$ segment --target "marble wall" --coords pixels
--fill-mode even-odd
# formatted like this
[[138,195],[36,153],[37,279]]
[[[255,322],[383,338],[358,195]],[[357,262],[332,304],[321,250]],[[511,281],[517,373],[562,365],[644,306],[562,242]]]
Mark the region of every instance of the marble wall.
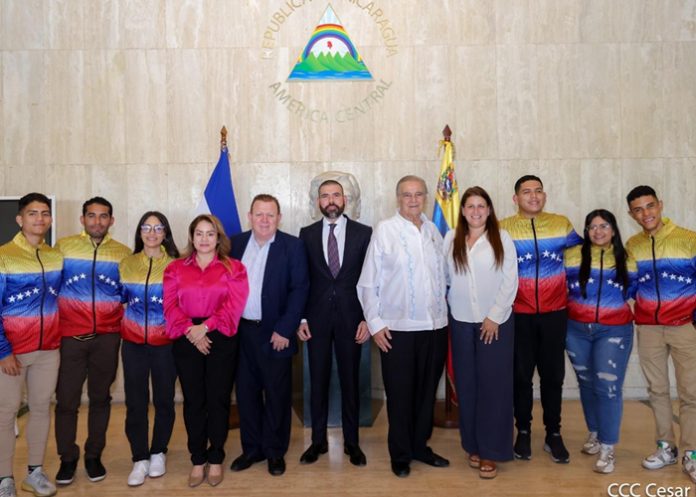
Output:
[[[459,185],[479,184],[491,192],[500,216],[513,213],[512,184],[522,173],[540,174],[549,193],[548,210],[567,214],[577,227],[591,208],[606,207],[617,213],[625,236],[637,230],[626,214],[623,197],[634,184],[651,183],[665,199],[665,213],[679,223],[696,229],[696,214],[688,193],[696,190],[696,0],[333,0],[332,6],[376,79],[370,82],[286,82],[293,65],[329,2],[321,0],[1,0],[0,5],[0,191],[9,196],[36,190],[57,195],[57,233],[60,237],[78,231],[81,202],[98,194],[115,202],[115,236],[132,244],[134,226],[144,209],[161,209],[171,218],[179,244],[218,156],[220,126],[226,124],[238,203],[243,213],[256,192],[277,194],[284,210],[283,228],[293,234],[310,221],[307,190],[311,177],[325,170],[344,170],[356,175],[363,189],[362,220],[370,225],[394,211],[393,185],[404,173],[420,174],[434,187],[439,166],[437,147],[445,123],[453,129]],[[627,384],[628,393],[644,395],[643,383],[634,358]]]

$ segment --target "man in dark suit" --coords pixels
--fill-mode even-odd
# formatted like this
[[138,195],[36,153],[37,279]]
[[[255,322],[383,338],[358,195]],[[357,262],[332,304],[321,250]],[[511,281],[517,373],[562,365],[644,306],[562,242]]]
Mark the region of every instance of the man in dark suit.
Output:
[[307,250],[310,279],[310,291],[303,321],[298,329],[298,337],[307,343],[311,391],[312,442],[299,460],[304,464],[312,463],[328,451],[327,434],[328,403],[332,358],[332,342],[335,353],[341,389],[342,424],[344,440],[344,453],[349,455],[351,464],[362,466],[366,464],[366,458],[359,446],[358,432],[359,420],[359,365],[362,345],[370,336],[357,295],[356,288],[371,235],[371,228],[344,217],[345,199],[342,184],[333,180],[326,180],[319,186],[317,204],[323,219],[302,229],[299,236],[304,242]]
[[250,294],[239,325],[240,351],[237,378],[237,399],[240,417],[240,432],[243,452],[231,465],[232,471],[243,471],[254,463],[268,458],[268,472],[275,476],[285,473],[284,456],[288,449],[291,425],[291,357],[298,350],[295,333],[303,314],[309,288],[306,254],[302,240],[277,230],[281,217],[279,202],[272,195],[260,194],[253,199],[248,217],[252,229],[232,238],[231,256],[241,260],[247,269]]

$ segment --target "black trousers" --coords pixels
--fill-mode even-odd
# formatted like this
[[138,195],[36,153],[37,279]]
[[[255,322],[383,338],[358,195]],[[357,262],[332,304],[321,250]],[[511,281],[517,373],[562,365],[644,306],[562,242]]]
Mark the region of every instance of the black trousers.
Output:
[[540,314],[515,314],[514,386],[514,413],[517,430],[529,430],[532,422],[533,390],[533,375],[536,366],[540,379],[540,391],[543,410],[543,420],[547,433],[560,433],[562,393],[565,370],[565,346],[567,327],[567,310],[562,310]]
[[392,349],[387,353],[381,352],[382,375],[387,399],[387,411],[389,424],[388,437],[388,445],[391,461],[401,463],[410,463],[412,459],[426,457],[429,451],[427,445],[433,429],[433,411],[437,387],[443,370],[447,344],[447,336],[446,327],[438,330],[412,331],[406,332],[390,331]]
[[60,356],[61,360],[56,391],[55,430],[58,453],[62,461],[77,461],[81,452],[76,442],[78,414],[84,384],[87,380],[87,392],[89,401],[88,424],[88,435],[84,448],[85,458],[100,458],[106,443],[106,432],[109,424],[111,405],[110,388],[115,379],[118,363],[118,353],[121,340],[118,333],[96,334],[93,339],[81,341],[71,337],[61,338]]
[[355,445],[359,444],[359,370],[362,345],[355,342],[356,327],[349,327],[339,313],[332,313],[327,322],[316,323],[310,322],[311,339],[307,342],[308,360],[310,375],[311,396],[310,401],[312,428],[312,444],[322,444],[327,442],[327,427],[329,404],[329,387],[331,376],[333,351],[335,352],[337,367],[341,390],[342,431],[345,444]]
[[[176,370],[171,344],[158,346],[138,344],[124,340],[121,349],[122,357],[126,408],[125,430],[131,449],[133,462],[149,459],[151,454],[166,453],[175,420],[174,398],[175,392]],[[149,424],[148,415],[150,397],[150,379],[152,383],[152,400],[155,411],[152,441],[148,447]]]
[[291,382],[292,376],[291,357],[272,357],[268,352],[269,345],[259,341],[258,337],[261,332],[261,327],[243,320],[239,324],[240,355],[236,393],[240,418],[240,436],[243,453],[250,457],[280,458],[284,456],[288,449],[291,429]]
[[238,347],[237,336],[229,337],[215,330],[208,333],[208,337],[212,342],[209,355],[204,355],[185,337],[178,338],[173,345],[174,358],[184,397],[183,415],[188,437],[188,449],[191,455],[191,464],[198,465],[207,463],[214,464],[221,464],[225,457],[224,446],[228,435],[231,394],[237,361]]

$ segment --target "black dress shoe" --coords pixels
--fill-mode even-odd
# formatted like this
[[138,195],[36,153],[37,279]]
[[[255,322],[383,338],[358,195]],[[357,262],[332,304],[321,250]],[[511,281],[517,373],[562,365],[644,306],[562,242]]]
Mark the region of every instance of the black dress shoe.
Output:
[[262,456],[249,456],[243,453],[233,461],[230,467],[231,471],[242,471],[248,469],[252,465],[257,462],[263,461],[265,458]]
[[322,444],[316,444],[312,443],[301,456],[300,461],[301,464],[310,464],[316,462],[321,454],[324,454],[328,452],[328,445],[326,442]]
[[271,475],[275,476],[279,476],[285,473],[286,467],[285,462],[283,457],[278,458],[268,458],[268,470]]
[[417,460],[431,466],[436,467],[449,467],[449,460],[446,459],[433,452],[432,449],[428,448],[426,454],[421,457],[413,457]]
[[344,454],[349,455],[350,461],[352,465],[359,466],[366,466],[366,457],[358,445],[345,444],[344,447]]
[[391,465],[392,471],[397,477],[404,478],[410,475],[410,467],[408,463],[396,462],[392,462]]

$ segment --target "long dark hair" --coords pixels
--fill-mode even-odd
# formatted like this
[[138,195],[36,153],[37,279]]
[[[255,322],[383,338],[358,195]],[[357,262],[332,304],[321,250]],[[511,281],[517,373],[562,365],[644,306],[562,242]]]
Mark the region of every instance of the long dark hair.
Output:
[[581,250],[581,263],[579,273],[579,280],[582,297],[587,299],[586,286],[589,279],[591,267],[591,247],[592,243],[589,236],[589,226],[594,218],[598,217],[610,224],[613,231],[613,235],[611,240],[616,268],[616,280],[620,282],[623,286],[623,292],[625,296],[628,290],[629,282],[626,260],[627,255],[623,245],[620,233],[615,216],[609,211],[605,209],[595,209],[588,214],[585,219],[584,232],[584,238]]
[[463,209],[467,199],[473,196],[477,196],[483,198],[490,210],[489,215],[486,221],[486,234],[494,252],[495,261],[495,265],[498,269],[502,267],[504,258],[504,251],[501,239],[499,226],[492,201],[488,193],[482,188],[478,186],[474,186],[467,189],[464,193],[461,200],[461,208],[458,217],[458,222],[455,234],[453,246],[453,255],[455,271],[459,273],[464,272],[468,269],[466,239],[469,233],[469,226],[463,214]]
[[156,217],[165,229],[165,236],[163,240],[162,245],[169,256],[174,258],[178,258],[180,254],[173,238],[169,222],[165,215],[158,211],[146,211],[143,215],[137,225],[134,240],[134,255],[144,250],[144,242],[143,242],[140,229],[147,219],[152,216]]

